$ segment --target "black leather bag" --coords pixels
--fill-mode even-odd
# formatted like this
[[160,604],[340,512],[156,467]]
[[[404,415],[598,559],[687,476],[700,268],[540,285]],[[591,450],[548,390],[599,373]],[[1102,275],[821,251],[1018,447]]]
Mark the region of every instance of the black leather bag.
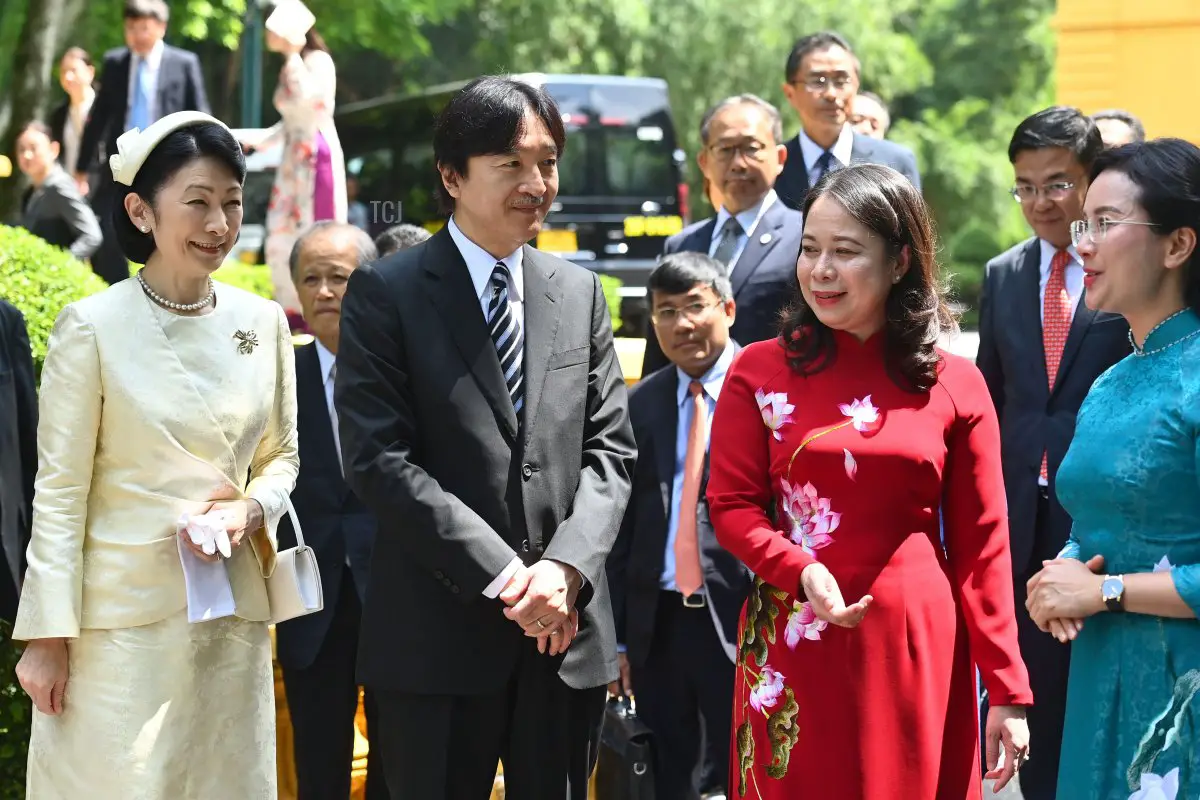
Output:
[[605,711],[598,755],[596,779],[596,800],[654,800],[653,735],[649,728],[636,716],[628,697],[609,698]]

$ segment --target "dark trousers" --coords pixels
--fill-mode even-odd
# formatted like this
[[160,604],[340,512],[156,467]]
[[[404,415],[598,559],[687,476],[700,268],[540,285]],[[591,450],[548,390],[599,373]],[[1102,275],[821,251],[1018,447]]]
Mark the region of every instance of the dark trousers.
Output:
[[1030,759],[1022,765],[1019,775],[1020,789],[1025,800],[1055,800],[1065,713],[1065,706],[1070,659],[1070,646],[1041,631],[1032,620],[1026,607],[1028,580],[1042,569],[1042,561],[1054,558],[1065,543],[1051,540],[1044,528],[1049,518],[1048,495],[1044,493],[1039,497],[1035,546],[1029,566],[1023,574],[1014,574],[1014,597],[1021,653],[1028,670],[1035,704],[1027,710],[1027,721],[1030,732]]
[[729,756],[734,696],[735,666],[724,650],[709,607],[686,608],[679,593],[664,590],[659,597],[651,648],[643,664],[630,667],[638,717],[654,732],[655,754],[656,797],[683,800],[699,797],[700,791],[722,791],[728,786]]
[[[316,659],[306,669],[282,669],[293,734],[299,800],[344,800],[350,795],[354,737],[354,721],[358,706],[359,691],[355,676],[361,605],[348,567],[342,581],[334,617]],[[388,800],[389,796],[378,738],[377,704],[369,689],[364,698],[369,744],[366,793],[367,800]]]
[[102,175],[109,170],[106,165],[99,178],[95,180],[89,195],[89,202],[101,225],[102,243],[90,259],[93,272],[110,284],[114,284],[129,277],[130,273],[130,266],[117,241],[113,221],[114,212],[124,214],[124,210],[114,211],[125,187],[118,187],[111,177]]
[[492,789],[498,763],[503,761],[505,794],[514,800],[585,800],[596,755],[606,696],[606,686],[577,690],[565,685],[556,673],[561,659],[537,653],[535,640],[529,639],[512,677],[502,691],[480,695],[426,695],[384,690],[376,691],[381,724],[383,756],[389,783],[405,796],[425,800],[487,800]]

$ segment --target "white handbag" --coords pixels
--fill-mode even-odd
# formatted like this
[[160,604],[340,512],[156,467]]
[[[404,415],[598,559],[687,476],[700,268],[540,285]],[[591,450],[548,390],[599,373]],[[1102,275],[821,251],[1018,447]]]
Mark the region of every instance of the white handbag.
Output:
[[277,553],[275,568],[266,582],[270,608],[270,624],[277,624],[301,616],[323,610],[323,591],[315,552],[305,544],[300,524],[289,496],[287,497],[287,509],[295,534],[297,546]]

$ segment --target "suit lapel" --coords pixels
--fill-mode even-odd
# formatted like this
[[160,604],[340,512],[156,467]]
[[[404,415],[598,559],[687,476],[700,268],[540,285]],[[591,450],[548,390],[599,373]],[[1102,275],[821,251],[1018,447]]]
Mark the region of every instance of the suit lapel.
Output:
[[1047,387],[1049,393],[1041,312],[1040,276],[1041,272],[1040,239],[1034,238],[1027,246],[1022,267],[1016,274],[1017,284],[1017,313],[1019,317],[1017,329],[1024,338],[1030,353],[1036,356],[1036,364],[1033,368],[1042,376],[1041,386]]
[[781,238],[779,230],[783,225],[784,215],[782,211],[784,207],[781,201],[777,198],[764,214],[737,260],[731,278],[733,294],[737,296],[748,279],[763,262],[768,254],[776,245]]
[[669,521],[675,473],[677,434],[679,410],[677,402],[677,373],[672,367],[662,381],[661,394],[655,405],[658,413],[651,430],[651,440],[655,458],[655,465],[662,497],[664,513],[664,521]]
[[329,411],[327,398],[322,376],[318,351],[314,342],[297,349],[297,382],[301,408],[305,408],[311,412],[305,415],[309,421],[309,426],[302,431],[302,437],[311,443],[321,463],[325,465],[339,463],[332,428],[332,419]]
[[155,108],[160,118],[166,115],[165,104],[168,89],[172,78],[173,60],[170,48],[165,46],[160,63],[155,90]]
[[557,265],[545,258],[534,248],[525,245],[523,253],[525,344],[523,367],[525,379],[525,426],[527,439],[532,431],[540,405],[547,364],[552,353],[560,319],[562,289],[557,277]]
[[710,252],[716,224],[716,217],[714,216],[697,228],[679,248],[679,252],[700,252],[706,254]]
[[508,393],[495,348],[489,335],[483,313],[466,264],[447,230],[443,228],[432,239],[424,259],[424,269],[431,282],[430,295],[442,318],[451,337],[501,426],[515,442],[518,430],[517,417]]
[[872,163],[872,158],[875,150],[872,138],[856,133],[853,136],[851,156],[851,164],[866,163]]
[[1086,290],[1080,297],[1072,321],[1059,365],[1052,393],[1055,392],[1064,381],[1073,360],[1080,350],[1081,345],[1097,315],[1096,311],[1088,308],[1085,302]]

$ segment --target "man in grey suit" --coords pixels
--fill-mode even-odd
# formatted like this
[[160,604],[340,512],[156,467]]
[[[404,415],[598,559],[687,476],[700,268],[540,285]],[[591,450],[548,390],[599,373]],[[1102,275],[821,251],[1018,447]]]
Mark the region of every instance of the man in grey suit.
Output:
[[1127,323],[1119,315],[1090,310],[1083,301],[1083,263],[1071,242],[1070,223],[1081,218],[1091,165],[1104,147],[1095,123],[1074,108],[1053,107],[1034,114],[1018,125],[1008,149],[1016,180],[1012,191],[1035,235],[988,262],[980,306],[980,340],[977,361],[999,415],[1004,478],[1008,502],[1015,603],[1022,656],[1028,668],[1035,700],[1028,712],[1031,759],[1021,768],[1020,783],[1025,800],[1051,800],[1055,797],[1070,649],[1036,627],[1025,606],[1027,581],[1042,568],[1042,560],[1055,558],[1069,536],[1071,520],[1054,493],[1055,474],[1073,436],[1077,412],[1095,379],[1129,352]]
[[523,800],[585,800],[609,683],[619,675],[605,563],[627,504],[635,453],[623,376],[616,356],[605,297],[595,273],[529,247],[558,193],[557,161],[566,143],[561,113],[546,91],[515,80],[487,77],[471,82],[450,101],[435,124],[433,147],[451,220],[431,239],[352,273],[343,305],[335,399],[347,482],[379,520],[360,635],[359,677],[377,696],[387,785],[414,798],[487,799],[499,758],[503,763],[507,793]]
[[780,198],[790,208],[801,209],[807,192],[825,173],[855,163],[873,163],[892,167],[905,176],[919,191],[921,184],[915,157],[911,150],[893,142],[874,138],[855,132],[849,121],[852,101],[860,86],[860,65],[846,40],[834,32],[820,32],[803,37],[796,42],[786,62],[783,92],[801,120],[801,132],[787,143],[787,159],[775,187]]
[[34,482],[37,466],[36,439],[37,415],[37,398],[30,344],[22,313],[6,301],[0,299],[0,620],[14,621],[30,534]]
[[[777,108],[751,93],[725,98],[710,109],[702,119],[700,133],[703,146],[696,160],[711,185],[719,190],[723,202],[716,216],[696,223],[666,240],[664,255],[680,252],[702,252],[725,264],[739,312],[729,333],[739,345],[776,338],[780,311],[794,298],[797,290],[795,271],[802,233],[802,215],[781,203],[773,188],[788,156],[782,141],[782,121]],[[647,325],[641,375],[647,375],[669,364],[651,324]]]

